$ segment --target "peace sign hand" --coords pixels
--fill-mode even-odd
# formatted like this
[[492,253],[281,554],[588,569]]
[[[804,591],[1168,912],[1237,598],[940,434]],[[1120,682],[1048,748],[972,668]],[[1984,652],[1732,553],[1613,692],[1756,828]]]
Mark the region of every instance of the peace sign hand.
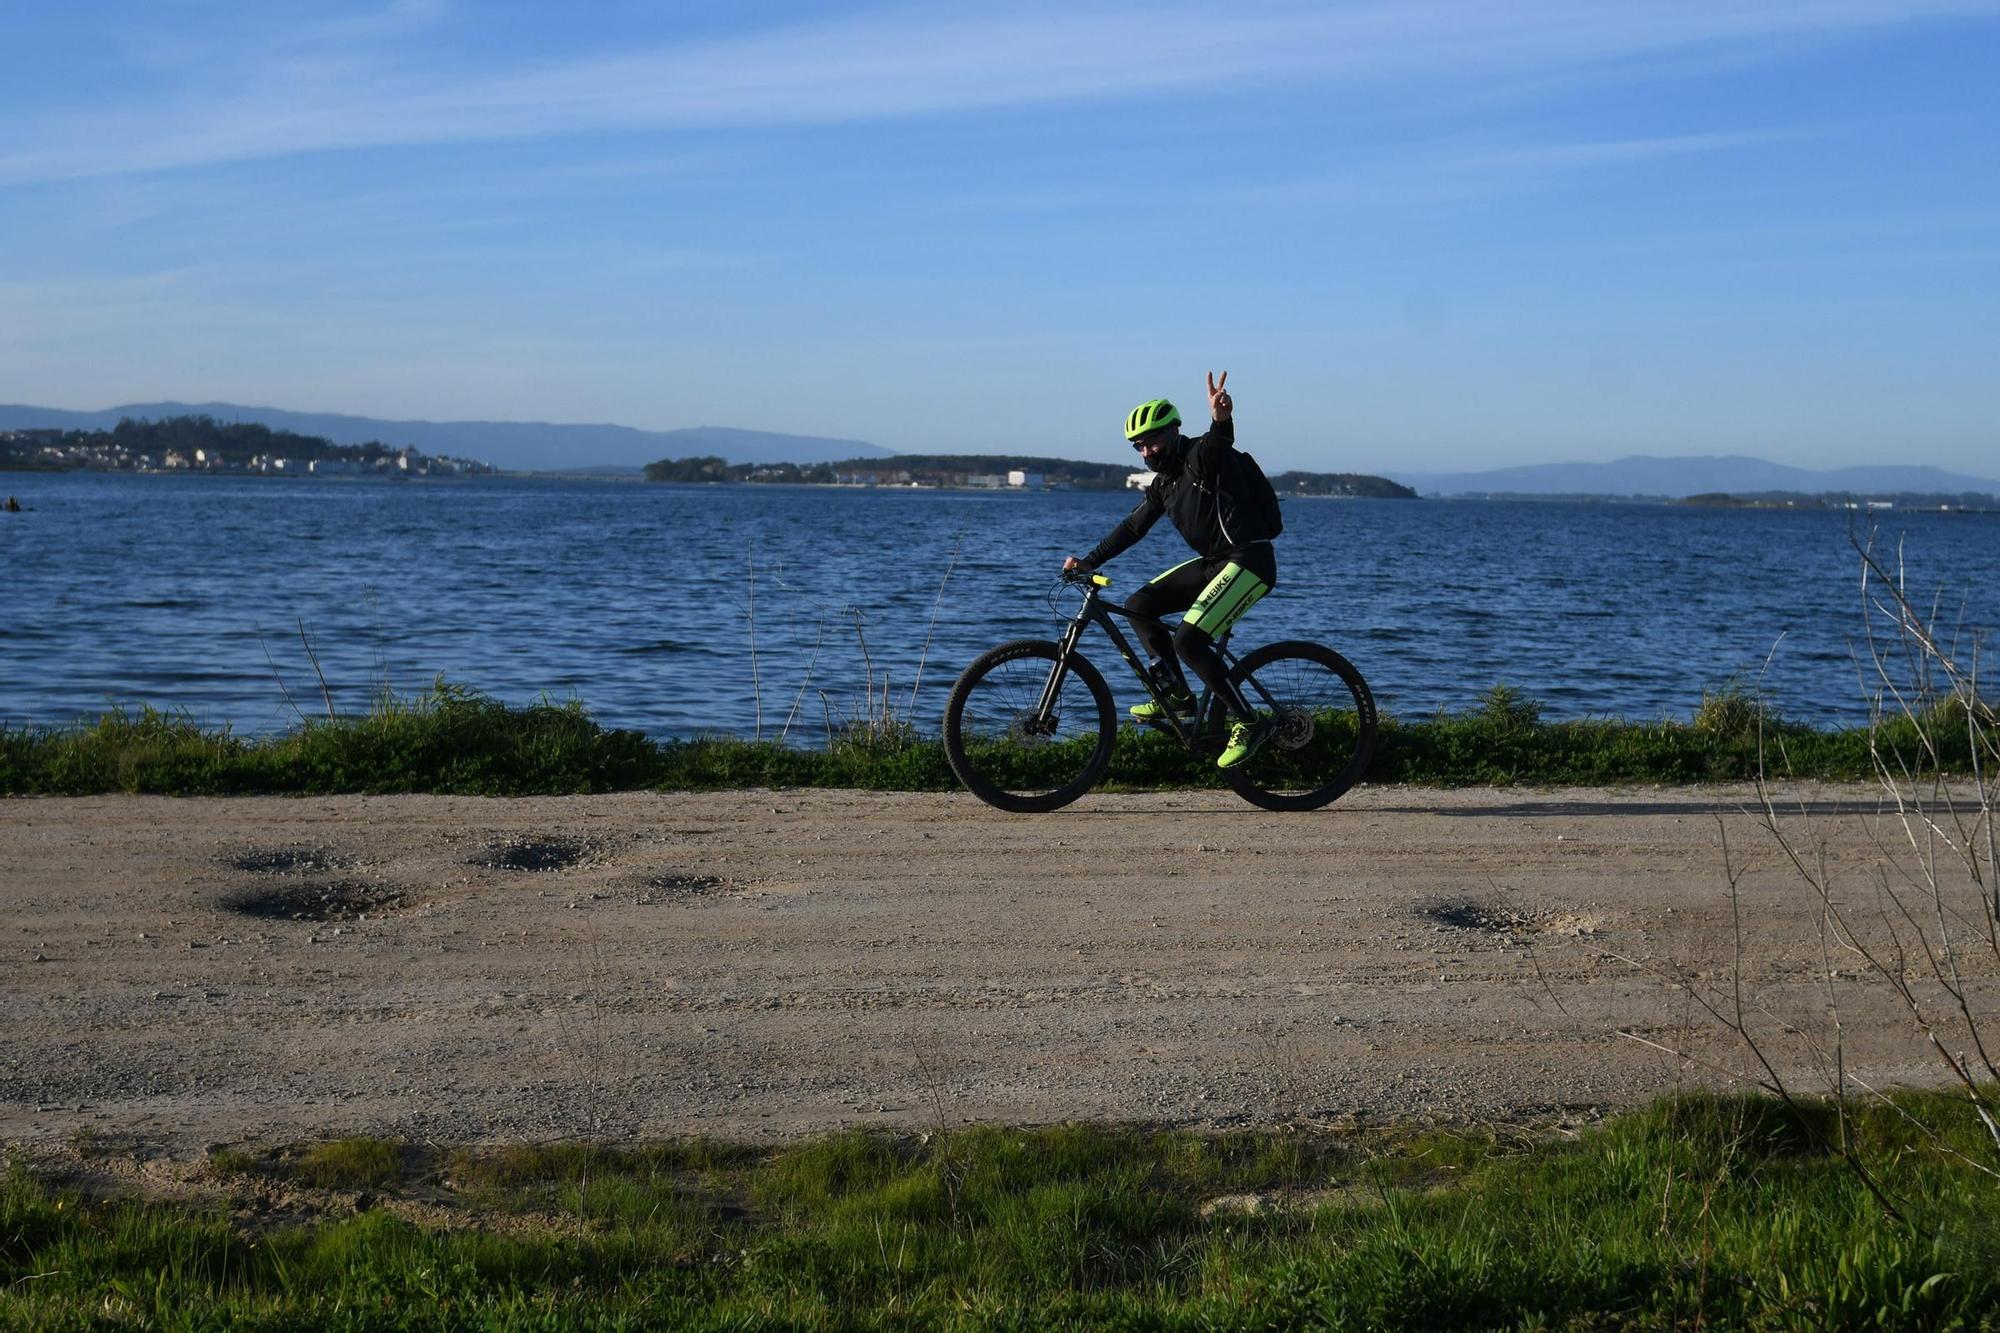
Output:
[[1228,372],[1224,370],[1219,380],[1213,371],[1209,371],[1207,377],[1207,390],[1209,399],[1211,420],[1224,421],[1230,420],[1233,407],[1233,402],[1225,387]]

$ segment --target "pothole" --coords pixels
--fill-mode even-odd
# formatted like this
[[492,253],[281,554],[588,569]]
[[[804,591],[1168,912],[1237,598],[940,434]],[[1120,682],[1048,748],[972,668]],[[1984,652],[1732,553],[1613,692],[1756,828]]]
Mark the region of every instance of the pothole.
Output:
[[1418,906],[1415,912],[1418,916],[1437,924],[1456,929],[1475,930],[1504,935],[1533,931],[1538,928],[1535,922],[1514,912],[1493,908],[1474,899],[1459,898],[1439,900]]
[[254,848],[225,859],[227,865],[239,870],[262,874],[285,874],[298,873],[321,874],[356,868],[359,863],[355,858],[326,848]]
[[315,921],[351,921],[398,911],[407,904],[404,891],[392,885],[360,880],[306,881],[227,894],[219,903],[225,910],[263,919]]
[[482,853],[471,858],[467,863],[487,869],[532,872],[548,872],[564,869],[578,863],[598,848],[589,840],[560,837],[527,837],[492,842]]
[[716,876],[676,872],[665,872],[645,877],[637,899],[639,905],[652,905],[665,902],[686,901],[716,893],[725,887],[724,881]]
[[1504,908],[1497,908],[1470,898],[1446,898],[1419,905],[1413,910],[1418,917],[1437,925],[1453,929],[1478,931],[1497,936],[1519,938],[1532,935],[1589,936],[1599,934],[1598,921],[1573,913],[1538,912],[1526,915]]

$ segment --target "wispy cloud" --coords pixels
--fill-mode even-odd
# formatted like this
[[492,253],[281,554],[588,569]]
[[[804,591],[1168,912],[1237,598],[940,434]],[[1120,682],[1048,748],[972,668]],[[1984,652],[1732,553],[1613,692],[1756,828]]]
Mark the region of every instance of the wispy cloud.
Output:
[[1763,45],[1944,15],[2000,12],[1997,0],[1685,0],[1527,0],[1504,6],[1468,0],[1415,0],[1406,4],[1272,5],[1217,19],[1211,10],[1192,8],[1011,9],[999,15],[940,14],[929,9],[880,11],[808,24],[536,65],[466,69],[460,62],[424,58],[449,48],[448,12],[430,3],[399,5],[243,56],[243,91],[220,97],[190,86],[118,113],[22,111],[0,122],[0,135],[14,147],[0,156],[0,180],[25,181],[177,168],[334,149],[533,138],[568,134],[839,122],[1138,96],[1161,90],[1307,78],[1344,84],[1533,77],[1720,46]]
[[1688,157],[1790,142],[1812,137],[1806,130],[1768,130],[1471,147],[1460,141],[1399,146],[1344,165],[1338,171],[1246,188],[1236,194],[1243,202],[1266,206],[1339,204],[1348,208],[1377,206],[1434,208],[1488,199],[1572,173],[1609,169],[1674,157]]
[[309,50],[332,44],[403,39],[440,28],[451,17],[452,9],[446,0],[392,0],[384,4],[355,13],[335,15],[295,28],[288,28],[288,43]]
[[[1218,190],[1232,199],[1263,205],[1345,203],[1437,204],[1483,198],[1539,180],[1568,173],[1798,141],[1812,136],[1803,131],[1769,130],[1469,148],[1459,141],[1402,145],[1329,173]],[[979,193],[951,197],[947,206],[961,213],[1111,212],[1129,207],[1129,197],[1117,189],[1074,188],[1033,192]]]
[[1515,174],[1622,165],[1668,157],[1688,156],[1764,145],[1807,137],[1799,132],[1759,131],[1751,132],[1715,133],[1539,145],[1481,151],[1446,159],[1441,165],[1450,170]]
[[[119,276],[71,276],[0,282],[0,354],[4,352],[7,378],[22,386],[34,383],[37,367],[69,372],[67,360],[83,349],[95,349],[132,339],[136,330],[147,330],[147,337],[160,338],[164,329],[181,335],[192,311],[201,309],[201,299],[210,291],[215,270],[208,266],[190,266]],[[24,388],[9,392],[17,398]]]
[[67,312],[88,311],[124,314],[158,308],[172,303],[197,286],[211,270],[203,266],[185,266],[132,275],[0,281],[0,308],[35,318],[58,317]]

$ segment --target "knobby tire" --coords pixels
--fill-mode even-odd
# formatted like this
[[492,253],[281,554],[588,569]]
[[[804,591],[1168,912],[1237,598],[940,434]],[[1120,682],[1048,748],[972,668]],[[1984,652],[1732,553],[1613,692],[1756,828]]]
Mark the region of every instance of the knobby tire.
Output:
[[1016,813],[1045,813],[1069,804],[1096,785],[1110,761],[1119,725],[1111,692],[1098,670],[1074,651],[1069,657],[1052,733],[1045,730],[1047,723],[1033,714],[1060,655],[1060,645],[1048,640],[1021,640],[998,646],[976,659],[955,682],[946,705],[943,732],[947,761],[965,787],[990,806]]
[[1334,650],[1310,642],[1289,641],[1263,645],[1239,659],[1230,676],[1254,711],[1269,713],[1270,705],[1257,688],[1259,682],[1279,703],[1278,729],[1260,750],[1237,767],[1221,770],[1224,780],[1243,800],[1272,811],[1304,811],[1323,807],[1341,796],[1365,774],[1377,741],[1378,719],[1371,691],[1358,670]]

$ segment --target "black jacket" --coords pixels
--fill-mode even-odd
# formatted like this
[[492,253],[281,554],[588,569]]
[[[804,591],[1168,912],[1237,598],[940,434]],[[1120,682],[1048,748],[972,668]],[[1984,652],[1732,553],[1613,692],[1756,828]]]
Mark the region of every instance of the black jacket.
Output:
[[1182,438],[1166,464],[1146,487],[1142,500],[1114,530],[1083,559],[1094,568],[1102,565],[1140,540],[1164,513],[1199,556],[1238,554],[1245,547],[1272,537],[1233,483],[1239,473],[1232,420],[1214,421],[1206,434],[1195,439]]

